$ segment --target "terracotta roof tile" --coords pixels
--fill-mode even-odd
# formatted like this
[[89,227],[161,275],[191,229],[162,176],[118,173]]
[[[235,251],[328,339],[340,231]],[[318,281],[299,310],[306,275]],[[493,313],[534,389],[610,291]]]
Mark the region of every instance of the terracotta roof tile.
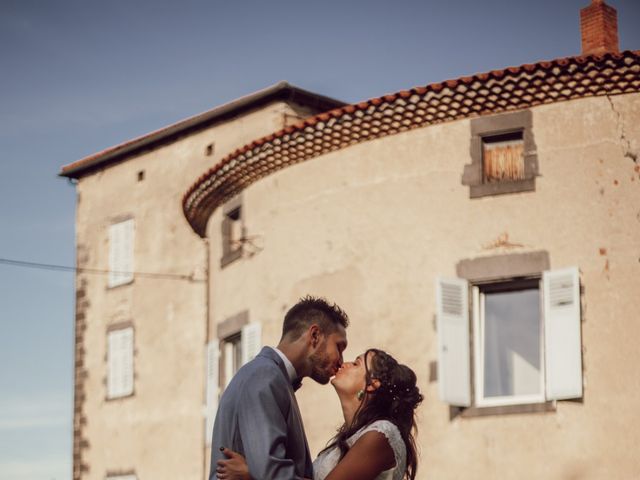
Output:
[[[226,200],[257,180],[283,168],[347,146],[413,129],[469,117],[524,109],[539,105],[592,96],[640,92],[640,51],[628,51],[620,53],[565,58],[487,72],[403,91],[351,105],[344,106],[322,114],[294,127],[289,127],[265,138],[260,144],[254,142],[232,153],[198,179],[184,195],[183,208],[186,217],[198,235],[205,236],[207,222],[212,212]],[[391,109],[394,115],[380,114]],[[279,149],[277,157],[274,151],[276,144]],[[354,122],[354,116],[359,117],[357,126]]]

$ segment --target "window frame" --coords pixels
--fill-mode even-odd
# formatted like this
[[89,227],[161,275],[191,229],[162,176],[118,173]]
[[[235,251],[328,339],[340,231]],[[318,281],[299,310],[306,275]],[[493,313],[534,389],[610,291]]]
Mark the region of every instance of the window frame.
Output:
[[[467,281],[470,287],[468,293],[469,311],[470,345],[469,359],[471,376],[470,387],[470,406],[460,406],[450,405],[450,419],[457,416],[468,417],[524,413],[544,413],[556,411],[556,400],[545,400],[541,402],[531,403],[523,403],[489,406],[479,406],[477,402],[475,373],[476,365],[476,349],[474,344],[474,303],[472,299],[472,286],[502,283],[518,280],[539,279],[541,283],[544,272],[551,269],[549,253],[545,251],[534,251],[523,253],[500,254],[460,260],[456,265],[456,277]],[[542,318],[542,327],[544,330],[544,318]],[[544,363],[546,376],[546,358]]]
[[[532,124],[532,114],[530,110],[505,113],[496,115],[486,116],[471,119],[470,124],[471,135],[470,144],[471,163],[465,165],[461,181],[462,185],[468,186],[470,198],[474,198],[520,192],[535,191],[535,179],[538,174],[538,166],[537,149],[534,138]],[[522,131],[524,166],[524,179],[511,181],[485,182],[484,173],[484,139]]]
[[[227,358],[227,352],[226,345],[231,341],[237,340],[239,344],[240,349],[242,349],[242,332],[244,327],[249,324],[249,310],[244,310],[226,319],[217,325],[217,330],[216,332],[219,344],[218,345],[219,352],[218,379],[219,394],[221,395],[228,385],[235,371],[227,378],[228,369]],[[240,361],[239,369],[242,365],[242,361]]]
[[519,145],[522,149],[521,155],[522,163],[522,172],[524,175],[524,133],[523,129],[517,129],[510,131],[501,133],[496,135],[493,134],[481,135],[482,147],[482,158],[483,180],[483,184],[504,183],[508,182],[521,181],[525,179],[525,177],[508,180],[492,180],[487,177],[487,151],[494,151],[500,148],[505,148],[506,145]]
[[[479,408],[519,405],[541,404],[546,402],[545,351],[544,313],[542,281],[541,275],[528,278],[517,278],[487,283],[470,283],[470,297],[472,317],[471,327],[473,366],[471,371],[473,388],[472,405]],[[540,334],[538,339],[540,350],[540,394],[503,396],[488,398],[484,396],[484,382],[485,378],[484,363],[484,295],[488,290],[501,291],[520,291],[535,285],[539,293],[539,308]]]
[[[231,199],[223,205],[221,228],[222,248],[222,255],[220,261],[220,267],[224,268],[242,257],[244,252],[244,246],[242,239],[245,235],[243,199],[241,193]],[[233,238],[233,226],[235,222],[239,222],[240,230],[240,238]]]
[[[235,374],[242,365],[242,330],[241,330],[220,340],[220,366],[219,370],[220,374],[219,383],[219,387],[221,392],[227,388],[231,380]],[[238,360],[238,349],[240,353],[240,357]]]

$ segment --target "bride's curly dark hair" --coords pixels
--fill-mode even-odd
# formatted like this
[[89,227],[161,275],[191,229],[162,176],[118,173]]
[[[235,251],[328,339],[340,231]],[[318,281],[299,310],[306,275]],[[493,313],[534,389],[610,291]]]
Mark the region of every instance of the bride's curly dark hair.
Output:
[[[415,418],[415,410],[422,401],[423,397],[416,384],[416,375],[410,368],[397,362],[392,356],[381,350],[375,349],[368,349],[364,355],[364,362],[366,373],[366,385],[370,386],[374,380],[380,381],[380,386],[372,392],[365,391],[365,395],[353,418],[352,424],[343,424],[325,450],[338,446],[341,453],[340,458],[344,457],[349,449],[347,439],[364,427],[378,420],[387,420],[396,425],[400,432],[406,448],[406,465],[403,479],[415,480],[417,468],[417,456],[415,440],[417,429]],[[371,355],[371,371],[368,367],[367,358]]]

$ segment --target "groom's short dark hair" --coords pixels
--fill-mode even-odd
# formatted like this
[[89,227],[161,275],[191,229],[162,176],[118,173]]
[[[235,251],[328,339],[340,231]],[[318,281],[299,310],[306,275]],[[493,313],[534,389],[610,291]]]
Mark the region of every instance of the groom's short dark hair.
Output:
[[326,299],[319,297],[314,297],[309,295],[300,299],[294,306],[289,309],[284,318],[283,326],[282,337],[288,336],[293,340],[299,338],[310,325],[314,323],[318,325],[323,333],[328,334],[333,333],[339,325],[345,328],[348,326],[349,322],[348,316],[338,305],[329,303]]

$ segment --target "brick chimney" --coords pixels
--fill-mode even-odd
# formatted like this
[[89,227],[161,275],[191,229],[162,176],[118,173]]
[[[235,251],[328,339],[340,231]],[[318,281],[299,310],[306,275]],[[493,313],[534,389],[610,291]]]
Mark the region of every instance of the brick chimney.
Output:
[[580,10],[581,23],[582,47],[582,55],[597,54],[603,54],[609,52],[615,53],[619,52],[617,17],[617,13],[616,9],[604,3],[604,0],[592,0],[592,4],[587,7]]

